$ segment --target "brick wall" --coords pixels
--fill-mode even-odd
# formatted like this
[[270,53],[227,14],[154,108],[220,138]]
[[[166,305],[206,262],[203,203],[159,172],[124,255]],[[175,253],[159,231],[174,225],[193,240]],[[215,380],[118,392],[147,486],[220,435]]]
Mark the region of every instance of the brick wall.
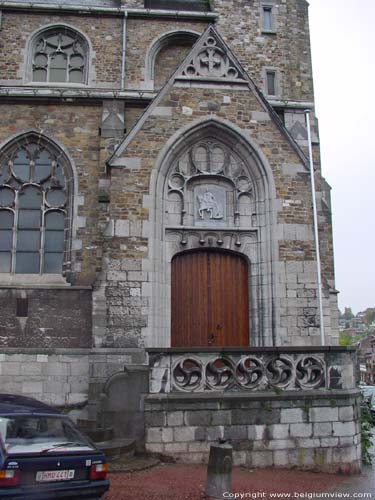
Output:
[[184,59],[187,54],[191,48],[191,44],[178,42],[174,42],[172,46],[168,46],[160,50],[155,61],[155,70],[154,81],[155,89],[160,89],[163,85],[169,78]]
[[[92,293],[90,289],[30,289],[4,289],[0,290],[0,345],[11,347],[35,347],[39,348],[48,347],[64,347],[68,348],[91,347],[92,341]],[[17,317],[17,304],[18,300],[27,300],[27,313],[21,317]]]

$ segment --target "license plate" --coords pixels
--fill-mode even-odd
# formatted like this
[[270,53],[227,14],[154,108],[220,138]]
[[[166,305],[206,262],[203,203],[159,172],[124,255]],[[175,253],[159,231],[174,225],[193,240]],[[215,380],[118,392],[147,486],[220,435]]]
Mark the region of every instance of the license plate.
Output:
[[55,470],[53,471],[41,471],[37,472],[36,477],[36,481],[39,482],[43,482],[64,481],[68,481],[74,478],[74,475],[75,471],[73,470]]

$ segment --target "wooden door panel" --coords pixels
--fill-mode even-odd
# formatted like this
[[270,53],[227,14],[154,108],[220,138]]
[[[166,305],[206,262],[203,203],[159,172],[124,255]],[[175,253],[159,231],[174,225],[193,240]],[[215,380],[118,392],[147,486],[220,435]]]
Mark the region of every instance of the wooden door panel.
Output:
[[214,251],[195,251],[177,255],[172,262],[172,289],[171,346],[249,346],[248,293],[248,266],[245,259],[230,253]]
[[248,267],[245,260],[235,255],[215,252],[215,253],[209,254],[211,279],[212,286],[211,291],[212,304],[210,318],[210,328],[215,334],[215,338],[214,345],[225,346],[245,346],[249,345],[248,336]]
[[208,270],[205,260],[201,258],[198,253],[192,253],[179,256],[172,261],[172,316],[171,320],[172,342],[172,346],[199,346],[207,344],[208,317],[207,313],[208,309],[208,297],[207,293],[208,283]]

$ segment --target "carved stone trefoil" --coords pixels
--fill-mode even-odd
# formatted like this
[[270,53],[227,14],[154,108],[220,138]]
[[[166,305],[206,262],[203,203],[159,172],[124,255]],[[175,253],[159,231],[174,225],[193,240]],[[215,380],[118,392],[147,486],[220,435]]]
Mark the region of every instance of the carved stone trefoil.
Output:
[[205,39],[201,40],[200,46],[197,46],[196,53],[182,71],[182,77],[190,79],[216,79],[244,82],[245,78],[234,58],[225,48],[223,43],[216,31],[212,30]]

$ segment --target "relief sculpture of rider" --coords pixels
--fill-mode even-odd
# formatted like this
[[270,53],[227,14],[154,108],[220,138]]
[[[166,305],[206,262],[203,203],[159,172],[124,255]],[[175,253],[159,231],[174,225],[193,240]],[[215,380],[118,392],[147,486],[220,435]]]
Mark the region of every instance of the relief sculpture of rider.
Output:
[[209,219],[222,219],[223,217],[222,211],[220,210],[218,202],[217,202],[214,194],[208,190],[202,195],[197,195],[197,197],[199,204],[198,212],[201,219],[204,219],[204,212],[208,212],[210,215]]

